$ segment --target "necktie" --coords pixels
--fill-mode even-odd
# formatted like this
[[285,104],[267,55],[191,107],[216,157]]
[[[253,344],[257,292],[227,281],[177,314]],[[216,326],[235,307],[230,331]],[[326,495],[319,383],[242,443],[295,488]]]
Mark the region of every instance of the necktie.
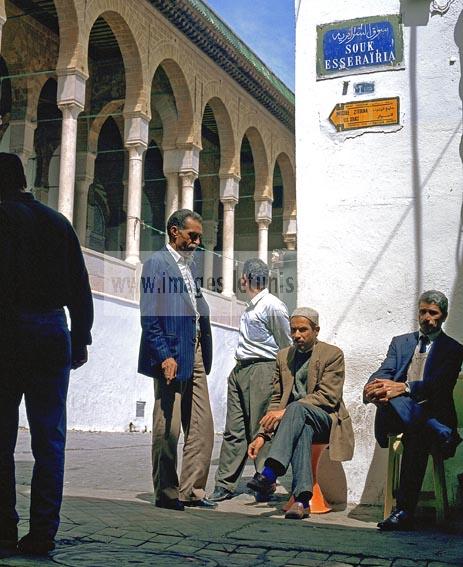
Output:
[[426,348],[430,341],[429,337],[425,335],[422,335],[419,340],[419,353],[423,354],[426,353]]

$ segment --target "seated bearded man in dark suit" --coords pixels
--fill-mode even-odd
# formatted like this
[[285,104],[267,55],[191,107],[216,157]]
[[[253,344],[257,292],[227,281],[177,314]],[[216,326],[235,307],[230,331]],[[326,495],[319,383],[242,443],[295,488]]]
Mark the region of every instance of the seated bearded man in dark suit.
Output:
[[344,379],[344,354],[338,347],[317,340],[319,315],[314,309],[302,307],[293,312],[290,319],[290,332],[294,345],[279,351],[273,380],[274,391],[267,414],[261,420],[261,431],[249,446],[248,454],[253,460],[276,429],[262,473],[258,471],[248,484],[249,488],[262,494],[273,492],[276,478],[285,474],[291,463],[293,476],[292,491],[295,501],[284,516],[288,519],[303,519],[309,515],[309,503],[312,497],[313,483],[311,464],[312,443],[329,443],[329,456],[332,461],[346,461],[352,459],[354,447],[354,437],[350,417],[342,399]]
[[445,334],[441,328],[448,314],[448,301],[445,295],[439,291],[431,290],[420,295],[418,309],[419,331],[392,338],[386,358],[380,367],[370,378],[364,389],[364,401],[374,403],[377,407],[375,423],[375,436],[380,446],[384,448],[388,445],[387,435],[403,433],[402,441],[404,448],[402,459],[397,505],[388,518],[378,524],[380,530],[400,530],[413,528],[413,518],[426,468],[429,453],[433,450],[440,451],[444,458],[452,457],[461,440],[457,432],[457,418],[453,398],[453,390],[463,362],[463,346]]

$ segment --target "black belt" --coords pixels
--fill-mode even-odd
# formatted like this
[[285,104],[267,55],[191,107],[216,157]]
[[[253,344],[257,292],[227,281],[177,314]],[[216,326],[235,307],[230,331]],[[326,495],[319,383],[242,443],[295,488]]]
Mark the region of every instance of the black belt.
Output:
[[276,362],[275,361],[275,359],[257,358],[251,358],[247,359],[237,360],[236,365],[239,368],[245,368],[253,364],[260,363]]

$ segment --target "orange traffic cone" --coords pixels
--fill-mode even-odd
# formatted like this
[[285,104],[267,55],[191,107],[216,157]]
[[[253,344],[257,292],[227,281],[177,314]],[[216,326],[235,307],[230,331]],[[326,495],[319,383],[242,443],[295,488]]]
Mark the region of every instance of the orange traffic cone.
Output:
[[[317,470],[319,461],[322,453],[328,445],[326,444],[313,444],[312,447],[312,463],[311,461],[313,480],[314,480],[313,493],[310,503],[310,509],[311,513],[318,514],[326,513],[332,510],[327,503],[324,497],[320,487],[317,481]],[[287,511],[294,502],[294,497],[293,494],[283,507],[283,511]]]
[[317,480],[317,474],[318,464],[322,453],[328,445],[326,444],[312,444],[312,471],[314,483],[312,498],[310,502],[310,507],[311,513],[320,514],[330,512],[332,508],[328,506]]

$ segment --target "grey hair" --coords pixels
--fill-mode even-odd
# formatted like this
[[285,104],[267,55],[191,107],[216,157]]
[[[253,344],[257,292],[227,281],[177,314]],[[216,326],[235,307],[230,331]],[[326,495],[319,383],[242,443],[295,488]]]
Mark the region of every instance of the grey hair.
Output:
[[201,216],[198,213],[188,209],[180,209],[171,214],[167,222],[166,228],[170,240],[171,235],[170,234],[170,230],[174,225],[180,229],[184,229],[188,218],[192,218],[193,220],[197,221],[202,224],[203,220]]
[[242,271],[242,275],[248,280],[249,284],[252,288],[263,289],[267,287],[269,278],[269,269],[266,263],[262,260],[258,258],[250,258],[245,261],[243,267]]
[[422,303],[434,304],[438,306],[442,312],[445,317],[448,313],[448,299],[445,294],[437,290],[429,290],[424,292],[420,295],[418,303]]

